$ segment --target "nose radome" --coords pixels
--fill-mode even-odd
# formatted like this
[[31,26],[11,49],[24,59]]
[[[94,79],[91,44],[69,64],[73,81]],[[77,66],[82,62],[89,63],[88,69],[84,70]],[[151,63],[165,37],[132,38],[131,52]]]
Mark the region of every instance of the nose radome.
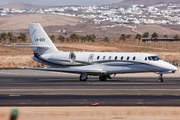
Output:
[[172,69],[171,67],[172,71],[177,71],[177,67],[173,65],[172,64]]
[[164,67],[167,69],[174,71],[174,72],[177,71],[177,67],[167,62],[164,62]]

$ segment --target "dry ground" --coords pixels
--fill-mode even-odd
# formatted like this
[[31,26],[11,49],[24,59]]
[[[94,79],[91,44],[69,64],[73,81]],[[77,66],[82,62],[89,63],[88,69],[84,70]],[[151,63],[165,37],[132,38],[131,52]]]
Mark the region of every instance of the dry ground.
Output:
[[48,8],[48,6],[36,5],[24,3],[19,2],[15,2],[13,3],[12,3],[1,6],[1,8],[4,8],[15,9],[19,10],[24,9],[31,9],[44,8]]
[[14,30],[12,31],[20,30],[29,29],[28,27],[28,23],[36,23],[34,22],[40,23],[43,27],[52,26],[66,25],[67,24],[71,26],[72,26],[76,25],[79,21],[80,20],[79,18],[75,18],[69,17],[58,15],[41,14],[12,14],[7,16],[1,17],[0,18],[0,31],[8,31]]
[[[20,114],[17,120],[179,120],[180,118],[180,111],[179,107],[22,107],[18,108]],[[0,107],[0,119],[3,120],[8,120],[10,117],[10,113],[13,108],[11,107]]]

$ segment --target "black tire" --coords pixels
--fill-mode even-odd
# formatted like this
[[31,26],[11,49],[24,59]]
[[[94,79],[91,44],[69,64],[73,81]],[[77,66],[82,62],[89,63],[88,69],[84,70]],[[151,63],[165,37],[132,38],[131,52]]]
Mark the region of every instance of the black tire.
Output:
[[107,77],[108,76],[100,76],[99,79],[101,81],[106,81]]
[[159,78],[158,81],[160,83],[164,82],[163,81],[163,78]]

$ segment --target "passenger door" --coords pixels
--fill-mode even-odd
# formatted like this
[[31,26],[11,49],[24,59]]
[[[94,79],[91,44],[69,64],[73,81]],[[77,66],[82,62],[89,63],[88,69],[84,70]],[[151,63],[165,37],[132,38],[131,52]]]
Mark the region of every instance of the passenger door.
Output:
[[93,63],[93,60],[94,54],[90,54],[88,62]]

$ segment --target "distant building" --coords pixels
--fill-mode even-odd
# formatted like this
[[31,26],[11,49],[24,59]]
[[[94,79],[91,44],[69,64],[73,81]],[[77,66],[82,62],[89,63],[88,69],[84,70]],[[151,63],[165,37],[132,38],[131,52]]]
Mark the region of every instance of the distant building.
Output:
[[61,33],[63,33],[67,31],[65,30],[59,30],[56,32]]

